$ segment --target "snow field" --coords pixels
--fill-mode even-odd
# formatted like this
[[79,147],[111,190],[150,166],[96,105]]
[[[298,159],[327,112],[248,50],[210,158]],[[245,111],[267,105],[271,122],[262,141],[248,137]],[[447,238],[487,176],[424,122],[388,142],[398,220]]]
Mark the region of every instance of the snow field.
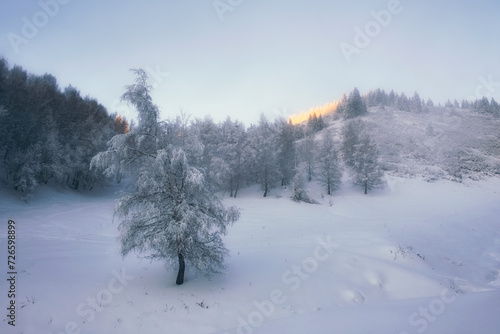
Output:
[[[420,180],[388,177],[386,188],[366,196],[359,190],[346,186],[331,197],[325,196],[322,188],[310,182],[310,195],[321,203],[317,205],[292,202],[290,190],[274,189],[268,198],[262,198],[258,187],[243,189],[237,198],[224,198],[226,204],[241,207],[241,219],[231,227],[225,241],[231,255],[227,261],[227,272],[209,280],[187,269],[185,285],[175,286],[176,268],[165,268],[162,263],[148,261],[133,255],[123,259],[119,254],[117,222],[112,223],[115,196],[112,190],[96,194],[79,194],[43,189],[39,197],[28,205],[3,192],[0,207],[0,220],[3,227],[10,218],[18,224],[18,323],[16,327],[7,326],[5,315],[1,315],[3,333],[41,333],[307,333],[496,333],[500,325],[500,221],[500,180],[494,178],[467,184],[439,181],[431,183]],[[6,228],[1,228],[0,250],[2,258],[6,258]],[[6,291],[6,283],[2,280],[0,291]],[[3,305],[7,302],[6,294],[2,293]]]

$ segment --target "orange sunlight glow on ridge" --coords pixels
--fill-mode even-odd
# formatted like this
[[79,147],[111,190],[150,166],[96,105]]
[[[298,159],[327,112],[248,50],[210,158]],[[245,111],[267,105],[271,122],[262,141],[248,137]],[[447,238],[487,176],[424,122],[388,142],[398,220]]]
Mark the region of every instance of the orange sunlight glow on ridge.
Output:
[[316,113],[317,116],[323,116],[334,112],[337,108],[340,102],[340,100],[336,100],[336,101],[329,103],[327,103],[321,106],[318,106],[311,108],[307,111],[302,112],[297,115],[295,114],[291,115],[289,119],[294,125],[297,124],[304,122],[308,120],[310,116]]

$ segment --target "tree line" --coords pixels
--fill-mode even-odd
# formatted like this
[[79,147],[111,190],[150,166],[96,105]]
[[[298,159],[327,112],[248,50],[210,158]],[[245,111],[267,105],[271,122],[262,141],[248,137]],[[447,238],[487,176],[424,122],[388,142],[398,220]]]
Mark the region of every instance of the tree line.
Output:
[[4,58],[0,58],[0,182],[10,188],[18,190],[26,197],[31,195],[40,184],[49,184],[66,186],[76,189],[90,189],[97,183],[105,180],[89,170],[90,161],[94,155],[106,148],[107,141],[116,134],[128,131],[128,123],[126,119],[108,114],[106,109],[95,100],[88,97],[82,97],[76,88],[69,86],[61,90],[55,77],[49,74],[37,75],[28,73],[20,66],[10,67]]
[[[315,180],[324,185],[326,194],[330,195],[340,187],[343,171],[347,170],[353,177],[353,182],[361,186],[366,192],[381,183],[381,174],[378,165],[378,151],[375,143],[369,136],[363,121],[358,119],[352,125],[351,121],[367,112],[366,104],[356,88],[343,105],[345,115],[349,114],[349,120],[343,130],[339,133],[327,128],[327,121],[321,116],[312,114],[307,122],[295,125],[289,120],[282,118],[271,120],[261,113],[258,123],[248,126],[228,116],[224,121],[216,123],[211,117],[192,119],[186,114],[181,114],[170,120],[158,121],[163,140],[173,146],[182,148],[191,166],[200,170],[214,191],[222,192],[236,198],[241,188],[255,184],[260,186],[264,198],[275,188],[291,188],[294,192],[294,199],[304,200],[306,183]],[[104,173],[110,178],[120,180],[124,177],[130,177],[125,166],[116,163],[111,169],[104,169]],[[117,136],[124,140],[127,136]],[[296,181],[304,179],[305,183]],[[368,166],[369,158],[372,165]]]
[[[468,109],[479,113],[490,114],[494,116],[500,117],[500,104],[493,98],[479,97],[471,101],[466,99],[465,99],[460,102],[456,100],[452,101],[448,99],[442,106],[440,102],[437,106],[431,99],[424,100],[416,91],[412,96],[408,96],[403,93],[396,93],[392,90],[388,93],[381,89],[370,90],[366,95],[362,96],[365,103],[368,107],[376,106],[387,107],[392,107],[399,110],[418,113],[432,111],[432,107],[438,107]],[[345,95],[342,100],[343,102],[347,99]]]
[[[61,90],[52,74],[32,75],[19,66],[9,67],[5,59],[0,59],[0,181],[8,187],[20,191],[25,198],[31,196],[40,184],[48,184],[69,187],[75,189],[91,189],[96,185],[106,184],[110,181],[119,182],[126,174],[123,167],[111,176],[89,168],[92,157],[106,150],[108,141],[118,134],[127,134],[131,128],[127,120],[116,114],[108,114],[107,110],[95,100],[88,97],[82,97],[76,88],[69,86]],[[269,120],[262,113],[258,123],[247,126],[229,117],[223,122],[216,123],[209,117],[202,119],[192,119],[184,113],[174,119],[160,122],[166,140],[175,146],[187,148],[190,163],[203,171],[207,181],[218,191],[225,191],[232,197],[236,197],[241,188],[253,184],[260,184],[265,198],[273,188],[294,186],[297,194],[304,190],[294,180],[300,180],[302,175],[307,183],[315,179],[324,184],[326,192],[330,194],[339,187],[342,174],[342,165],[352,170],[353,166],[343,163],[344,149],[339,140],[334,140],[338,135],[327,129],[328,116],[312,114],[307,122],[295,125],[283,118]],[[366,104],[356,88],[339,107],[338,113],[349,119],[366,113]]]

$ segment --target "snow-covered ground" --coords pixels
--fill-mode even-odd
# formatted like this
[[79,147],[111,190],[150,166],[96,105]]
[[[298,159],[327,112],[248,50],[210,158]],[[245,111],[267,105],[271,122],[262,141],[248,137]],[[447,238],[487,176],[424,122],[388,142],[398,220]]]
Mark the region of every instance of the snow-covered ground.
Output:
[[30,204],[23,203],[4,191],[0,195],[0,257],[4,263],[2,270],[6,276],[6,225],[10,218],[17,223],[17,316],[15,329],[6,323],[7,287],[5,277],[0,281],[1,333],[177,333],[396,333],[499,333],[500,322],[500,179],[492,178],[474,182],[458,183],[442,180],[431,183],[422,180],[387,177],[387,188],[365,196],[360,190],[345,186],[333,196],[322,196],[323,189],[311,184],[311,195],[321,203],[314,205],[290,201],[288,190],[273,190],[267,199],[255,186],[242,190],[238,199],[226,198],[224,203],[241,207],[242,217],[231,229],[225,239],[232,256],[227,261],[227,273],[208,279],[188,270],[185,285],[175,286],[176,268],[166,269],[162,263],[150,262],[133,255],[122,260],[119,251],[117,221],[113,222],[114,193],[110,190],[100,193],[83,194],[42,189]]

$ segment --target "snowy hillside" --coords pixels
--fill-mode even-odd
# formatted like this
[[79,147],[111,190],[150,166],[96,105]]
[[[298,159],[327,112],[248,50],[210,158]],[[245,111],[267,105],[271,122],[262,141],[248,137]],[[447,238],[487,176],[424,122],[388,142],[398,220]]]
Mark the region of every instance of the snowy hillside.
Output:
[[[498,333],[500,308],[500,180],[495,178],[459,183],[443,180],[433,182],[388,176],[386,188],[366,196],[346,185],[332,197],[324,195],[324,188],[310,182],[310,195],[320,203],[316,205],[292,202],[289,190],[275,190],[265,199],[256,187],[243,189],[237,198],[224,198],[225,204],[241,207],[242,217],[230,230],[224,241],[232,254],[227,261],[227,273],[209,280],[195,275],[188,268],[184,286],[175,285],[176,268],[165,269],[161,263],[146,261],[132,255],[123,260],[119,254],[117,223],[112,224],[115,195],[112,191],[89,195],[45,189],[28,205],[3,191],[0,195],[1,257],[6,260],[6,226],[8,219],[16,220],[18,247],[18,311],[16,328],[9,326],[4,312],[0,326],[2,333],[190,333],[441,333]],[[2,308],[6,305],[7,284],[2,280]],[[434,129],[439,132],[438,119],[432,119]],[[383,117],[397,117],[389,112]],[[410,123],[408,128],[418,132]]]
[[381,150],[381,158],[385,169],[402,176],[412,176],[419,175],[431,179],[444,178],[459,181],[465,178],[477,179],[487,176],[500,174],[500,118],[487,114],[482,114],[469,109],[432,107],[429,111],[418,113],[402,111],[391,108],[371,107],[368,114],[364,118],[375,126],[368,126]]

